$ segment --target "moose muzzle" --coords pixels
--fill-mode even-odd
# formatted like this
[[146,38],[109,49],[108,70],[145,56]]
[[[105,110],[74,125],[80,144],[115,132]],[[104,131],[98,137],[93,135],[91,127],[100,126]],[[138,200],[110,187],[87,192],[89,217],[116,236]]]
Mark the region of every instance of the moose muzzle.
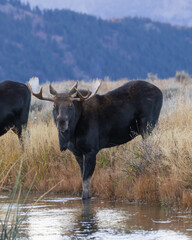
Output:
[[57,129],[62,132],[66,132],[64,131],[68,130],[68,118],[64,118],[60,116],[58,116],[57,119]]

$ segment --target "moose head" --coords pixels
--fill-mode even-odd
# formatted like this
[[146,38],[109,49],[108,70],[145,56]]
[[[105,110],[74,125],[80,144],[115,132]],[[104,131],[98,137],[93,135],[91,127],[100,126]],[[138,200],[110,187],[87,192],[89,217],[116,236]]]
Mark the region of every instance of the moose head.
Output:
[[74,131],[75,127],[80,115],[81,109],[81,104],[84,102],[89,100],[95,96],[100,87],[101,83],[101,81],[97,80],[93,83],[91,91],[87,90],[79,90],[77,89],[78,85],[78,82],[75,83],[69,91],[66,91],[62,93],[58,93],[53,87],[50,83],[49,88],[49,89],[51,96],[52,97],[44,97],[43,94],[43,90],[42,86],[40,90],[37,94],[33,90],[33,81],[37,80],[37,78],[31,78],[27,85],[32,94],[33,95],[37,98],[41,100],[49,101],[53,102],[53,116],[59,135],[60,148],[61,150],[65,150],[66,149],[66,145],[72,132]]

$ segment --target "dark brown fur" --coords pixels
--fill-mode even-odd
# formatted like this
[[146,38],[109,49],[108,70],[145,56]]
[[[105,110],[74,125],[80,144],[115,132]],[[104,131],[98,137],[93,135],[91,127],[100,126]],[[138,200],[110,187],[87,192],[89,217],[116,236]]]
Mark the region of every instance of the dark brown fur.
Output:
[[[96,154],[103,148],[107,148],[126,143],[134,138],[139,134],[143,137],[147,134],[151,132],[158,120],[162,104],[163,97],[161,91],[156,86],[144,81],[133,81],[103,95],[97,95],[86,101],[79,101],[71,100],[69,94],[60,94],[55,96],[53,113],[54,119],[58,129],[60,147],[61,151],[68,149],[73,152],[79,164],[83,181],[83,192],[82,196],[85,200],[90,197],[90,181],[96,165]],[[82,93],[86,93],[86,91],[82,91]]]
[[20,140],[22,140],[22,127],[26,127],[28,119],[30,104],[31,98],[31,94],[26,85],[22,83],[7,80],[0,83],[0,136],[1,136],[7,132],[10,128],[17,134]]

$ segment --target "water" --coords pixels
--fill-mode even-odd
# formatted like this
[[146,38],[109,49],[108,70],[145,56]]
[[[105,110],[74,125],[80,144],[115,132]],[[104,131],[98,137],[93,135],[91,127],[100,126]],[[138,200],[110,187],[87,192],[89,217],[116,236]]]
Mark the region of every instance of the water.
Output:
[[[192,216],[188,213],[183,214],[179,212],[174,213],[156,206],[144,205],[140,206],[122,201],[109,201],[96,199],[82,203],[80,198],[70,198],[52,195],[45,198],[34,205],[33,205],[39,196],[34,195],[30,195],[29,199],[25,207],[21,209],[24,216],[28,210],[27,219],[22,223],[20,231],[21,235],[20,239],[41,240],[73,240],[77,239],[100,240],[133,240],[185,240],[192,239]],[[0,195],[0,218],[2,219],[6,212],[9,204],[9,198],[5,195]]]

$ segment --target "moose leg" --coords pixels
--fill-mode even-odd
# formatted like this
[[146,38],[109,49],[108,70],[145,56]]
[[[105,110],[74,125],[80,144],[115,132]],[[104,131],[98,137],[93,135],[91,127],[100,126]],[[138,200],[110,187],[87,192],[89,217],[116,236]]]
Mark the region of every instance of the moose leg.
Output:
[[143,117],[144,118],[141,118],[139,129],[139,133],[140,133],[143,139],[144,139],[149,135],[150,135],[154,127],[151,123],[147,118]]
[[90,189],[91,185],[91,178],[93,174],[95,168],[96,162],[96,154],[94,153],[84,154],[83,165],[83,173],[82,177],[83,183],[83,188],[82,199],[86,199],[91,198],[91,193]]
[[21,125],[17,124],[19,125],[15,125],[12,129],[13,132],[18,135],[18,137],[21,143],[22,141],[22,129]]
[[29,134],[27,130],[26,125],[25,123],[23,126],[18,122],[19,123],[16,123],[14,127],[12,129],[13,132],[18,135],[19,140],[23,150],[24,150],[24,142],[26,135],[30,135]]
[[28,108],[23,109],[20,115],[20,118],[16,120],[15,121],[15,126],[13,130],[18,136],[19,139],[23,149],[24,149],[24,142],[25,138],[28,134],[29,137],[29,132],[27,130],[27,126],[29,111],[29,105]]
[[75,157],[80,167],[81,171],[81,175],[83,178],[83,155],[77,155],[79,156],[75,155]]

